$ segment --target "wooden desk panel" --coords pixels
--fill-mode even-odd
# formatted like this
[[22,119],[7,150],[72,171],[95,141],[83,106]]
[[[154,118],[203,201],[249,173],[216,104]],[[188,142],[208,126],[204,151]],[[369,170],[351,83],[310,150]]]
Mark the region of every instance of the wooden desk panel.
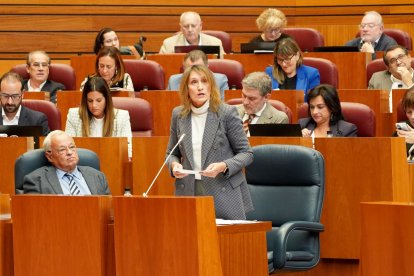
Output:
[[75,71],[76,79],[76,89],[80,90],[80,86],[84,79],[89,75],[95,73],[95,67],[96,55],[91,55],[85,54],[87,55],[73,56],[70,59],[70,64],[74,70]]
[[161,90],[152,90],[150,91],[141,91],[139,97],[146,100],[150,103],[153,110],[153,136],[170,136],[170,127],[172,111],[175,107],[179,106],[181,103],[179,95],[177,91]]
[[15,276],[38,275],[95,275],[106,276],[107,239],[107,228],[110,218],[110,210],[111,196],[87,196],[79,197],[75,196],[25,195],[12,197],[13,236],[14,260],[19,260],[14,267]]
[[391,120],[392,116],[389,109],[389,104],[388,91],[384,90],[355,89],[338,89],[338,91],[341,102],[355,102],[364,104],[370,107],[374,111],[376,118],[376,137],[390,137],[394,129]]
[[360,228],[361,223],[359,207],[360,201],[378,201],[382,200],[393,201],[412,201],[412,185],[408,180],[408,168],[406,160],[405,143],[403,138],[315,138],[315,149],[321,152],[325,160],[326,184],[325,198],[321,221],[325,226],[325,232],[321,234],[321,257],[337,259],[358,259],[360,255],[360,239],[361,235]]
[[[327,59],[336,64],[338,70],[339,82],[339,88],[350,89],[367,88],[366,73],[366,65],[371,59],[371,55],[359,52],[353,53],[349,52],[335,53],[304,52],[304,57],[314,57]],[[246,74],[256,71],[264,71],[266,67],[273,64],[273,54],[233,54],[229,55],[225,55],[225,59],[231,59],[236,60],[242,63]]]
[[183,61],[185,54],[178,53],[176,54],[151,54],[147,55],[147,59],[150,60],[154,61],[158,63],[163,67],[165,74],[165,87],[169,86],[168,85],[168,81],[171,75],[178,74],[180,73],[180,68],[182,67]]
[[12,232],[12,226],[10,216],[10,196],[7,194],[0,194],[0,275],[8,276],[9,275],[13,275],[13,253]]
[[24,153],[30,150],[34,150],[34,142],[33,137],[0,137],[0,150],[2,158],[2,166],[0,166],[0,193],[14,195],[15,193],[15,182],[14,165],[17,158]]
[[414,206],[412,202],[407,203],[391,202],[363,202],[361,205],[361,258],[360,267],[362,276],[367,276],[374,275],[378,276],[399,275],[414,275],[414,269],[412,262],[414,255],[414,234],[412,230],[414,227]]

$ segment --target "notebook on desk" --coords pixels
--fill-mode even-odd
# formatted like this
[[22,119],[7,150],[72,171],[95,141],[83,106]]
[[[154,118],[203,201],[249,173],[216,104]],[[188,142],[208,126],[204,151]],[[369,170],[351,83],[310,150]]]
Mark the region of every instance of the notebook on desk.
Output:
[[356,46],[322,46],[318,47],[314,47],[314,52],[359,52],[359,48]]
[[241,53],[273,53],[275,45],[275,42],[255,42],[251,43],[241,43],[240,45],[240,49]]
[[175,46],[174,48],[174,52],[177,53],[187,53],[193,50],[200,50],[204,52],[206,54],[217,54],[217,57],[220,58],[220,46],[216,45],[187,45],[185,46]]
[[0,125],[0,137],[11,137],[15,136],[20,137],[34,137],[34,148],[39,148],[39,137],[43,135],[43,131],[42,126],[30,126],[8,125]]
[[249,127],[250,136],[260,136],[281,137],[302,137],[302,135],[301,128],[299,124],[250,124]]

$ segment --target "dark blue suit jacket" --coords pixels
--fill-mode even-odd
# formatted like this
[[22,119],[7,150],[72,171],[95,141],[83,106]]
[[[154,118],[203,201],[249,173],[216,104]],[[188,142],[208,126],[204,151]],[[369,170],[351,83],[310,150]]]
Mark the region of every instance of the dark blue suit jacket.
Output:
[[[318,69],[311,67],[303,65],[301,65],[301,66],[297,68],[297,73],[296,90],[304,90],[305,100],[306,102],[306,97],[307,91],[311,89],[320,84],[320,75]],[[277,80],[273,77],[273,66],[270,66],[266,67],[265,72],[271,77],[272,81],[272,89],[279,89],[279,85],[280,85]]]
[[[21,106],[21,110],[19,119],[18,121],[18,125],[23,126],[42,126],[42,133],[45,137],[50,131],[48,125],[48,120],[45,114],[41,112],[30,109],[23,106]],[[0,125],[3,125],[3,119],[1,115],[0,118]]]

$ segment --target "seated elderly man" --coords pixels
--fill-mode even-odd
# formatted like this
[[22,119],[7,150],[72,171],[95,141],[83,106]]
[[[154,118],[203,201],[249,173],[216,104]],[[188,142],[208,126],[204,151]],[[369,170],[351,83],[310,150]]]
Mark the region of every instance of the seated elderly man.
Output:
[[354,39],[346,43],[346,46],[357,46],[361,52],[366,52],[373,53],[377,51],[384,51],[393,45],[396,45],[397,43],[394,39],[387,35],[383,33],[384,27],[382,17],[378,12],[374,11],[369,11],[365,13],[359,26],[360,32],[360,37]]
[[[206,55],[203,51],[199,50],[194,50],[187,53],[184,57],[183,66],[185,71],[185,69],[194,65],[204,65],[208,67],[208,59]],[[217,73],[213,73],[216,83],[217,87],[219,88],[222,100],[224,100],[224,91],[229,89],[227,76],[225,74]],[[183,74],[175,74],[170,76],[167,89],[170,90],[179,90],[180,85]]]
[[26,70],[30,76],[30,79],[26,79],[22,82],[23,86],[23,91],[41,91],[50,92],[50,101],[56,104],[56,93],[61,90],[65,90],[65,86],[62,84],[48,79],[49,75],[50,59],[46,52],[42,51],[34,51],[29,53],[27,57],[27,61]]
[[215,45],[220,46],[220,58],[224,58],[223,57],[225,53],[222,44],[221,40],[213,36],[208,35],[202,33],[202,23],[200,15],[195,12],[189,11],[181,14],[180,21],[180,30],[182,31],[175,35],[164,40],[159,52],[160,54],[175,53],[174,46],[199,45]]
[[54,194],[77,195],[106,195],[110,194],[108,184],[105,175],[101,172],[93,168],[85,166],[78,166],[79,158],[74,140],[71,136],[60,130],[54,130],[45,139],[43,145],[45,151],[45,155],[51,165],[45,166],[38,169],[25,176],[23,186],[24,194]]
[[288,124],[288,116],[283,112],[278,110],[268,103],[271,94],[272,84],[271,78],[264,72],[254,72],[246,75],[242,82],[242,92],[243,104],[237,106],[239,114],[243,121],[243,126],[245,131],[248,136],[250,135],[248,127],[251,124]]
[[1,110],[0,125],[8,125],[31,126],[42,126],[42,135],[46,135],[50,132],[48,124],[48,120],[45,114],[41,112],[33,110],[22,105],[22,100],[23,96],[22,89],[22,79],[19,74],[12,72],[8,72],[1,77],[0,84],[0,92]]
[[414,83],[414,71],[411,65],[411,57],[408,50],[404,47],[400,45],[393,45],[384,52],[383,60],[387,67],[387,70],[376,72],[372,75],[369,81],[368,89],[378,89],[390,91],[392,89],[396,89],[401,88],[405,89],[413,87]]

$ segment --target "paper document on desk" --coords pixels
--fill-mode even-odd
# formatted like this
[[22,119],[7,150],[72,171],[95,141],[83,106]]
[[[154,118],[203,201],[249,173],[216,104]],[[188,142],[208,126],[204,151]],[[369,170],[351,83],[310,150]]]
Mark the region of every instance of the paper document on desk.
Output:
[[226,225],[243,224],[249,224],[256,223],[259,221],[253,220],[232,220],[216,219],[216,225]]

